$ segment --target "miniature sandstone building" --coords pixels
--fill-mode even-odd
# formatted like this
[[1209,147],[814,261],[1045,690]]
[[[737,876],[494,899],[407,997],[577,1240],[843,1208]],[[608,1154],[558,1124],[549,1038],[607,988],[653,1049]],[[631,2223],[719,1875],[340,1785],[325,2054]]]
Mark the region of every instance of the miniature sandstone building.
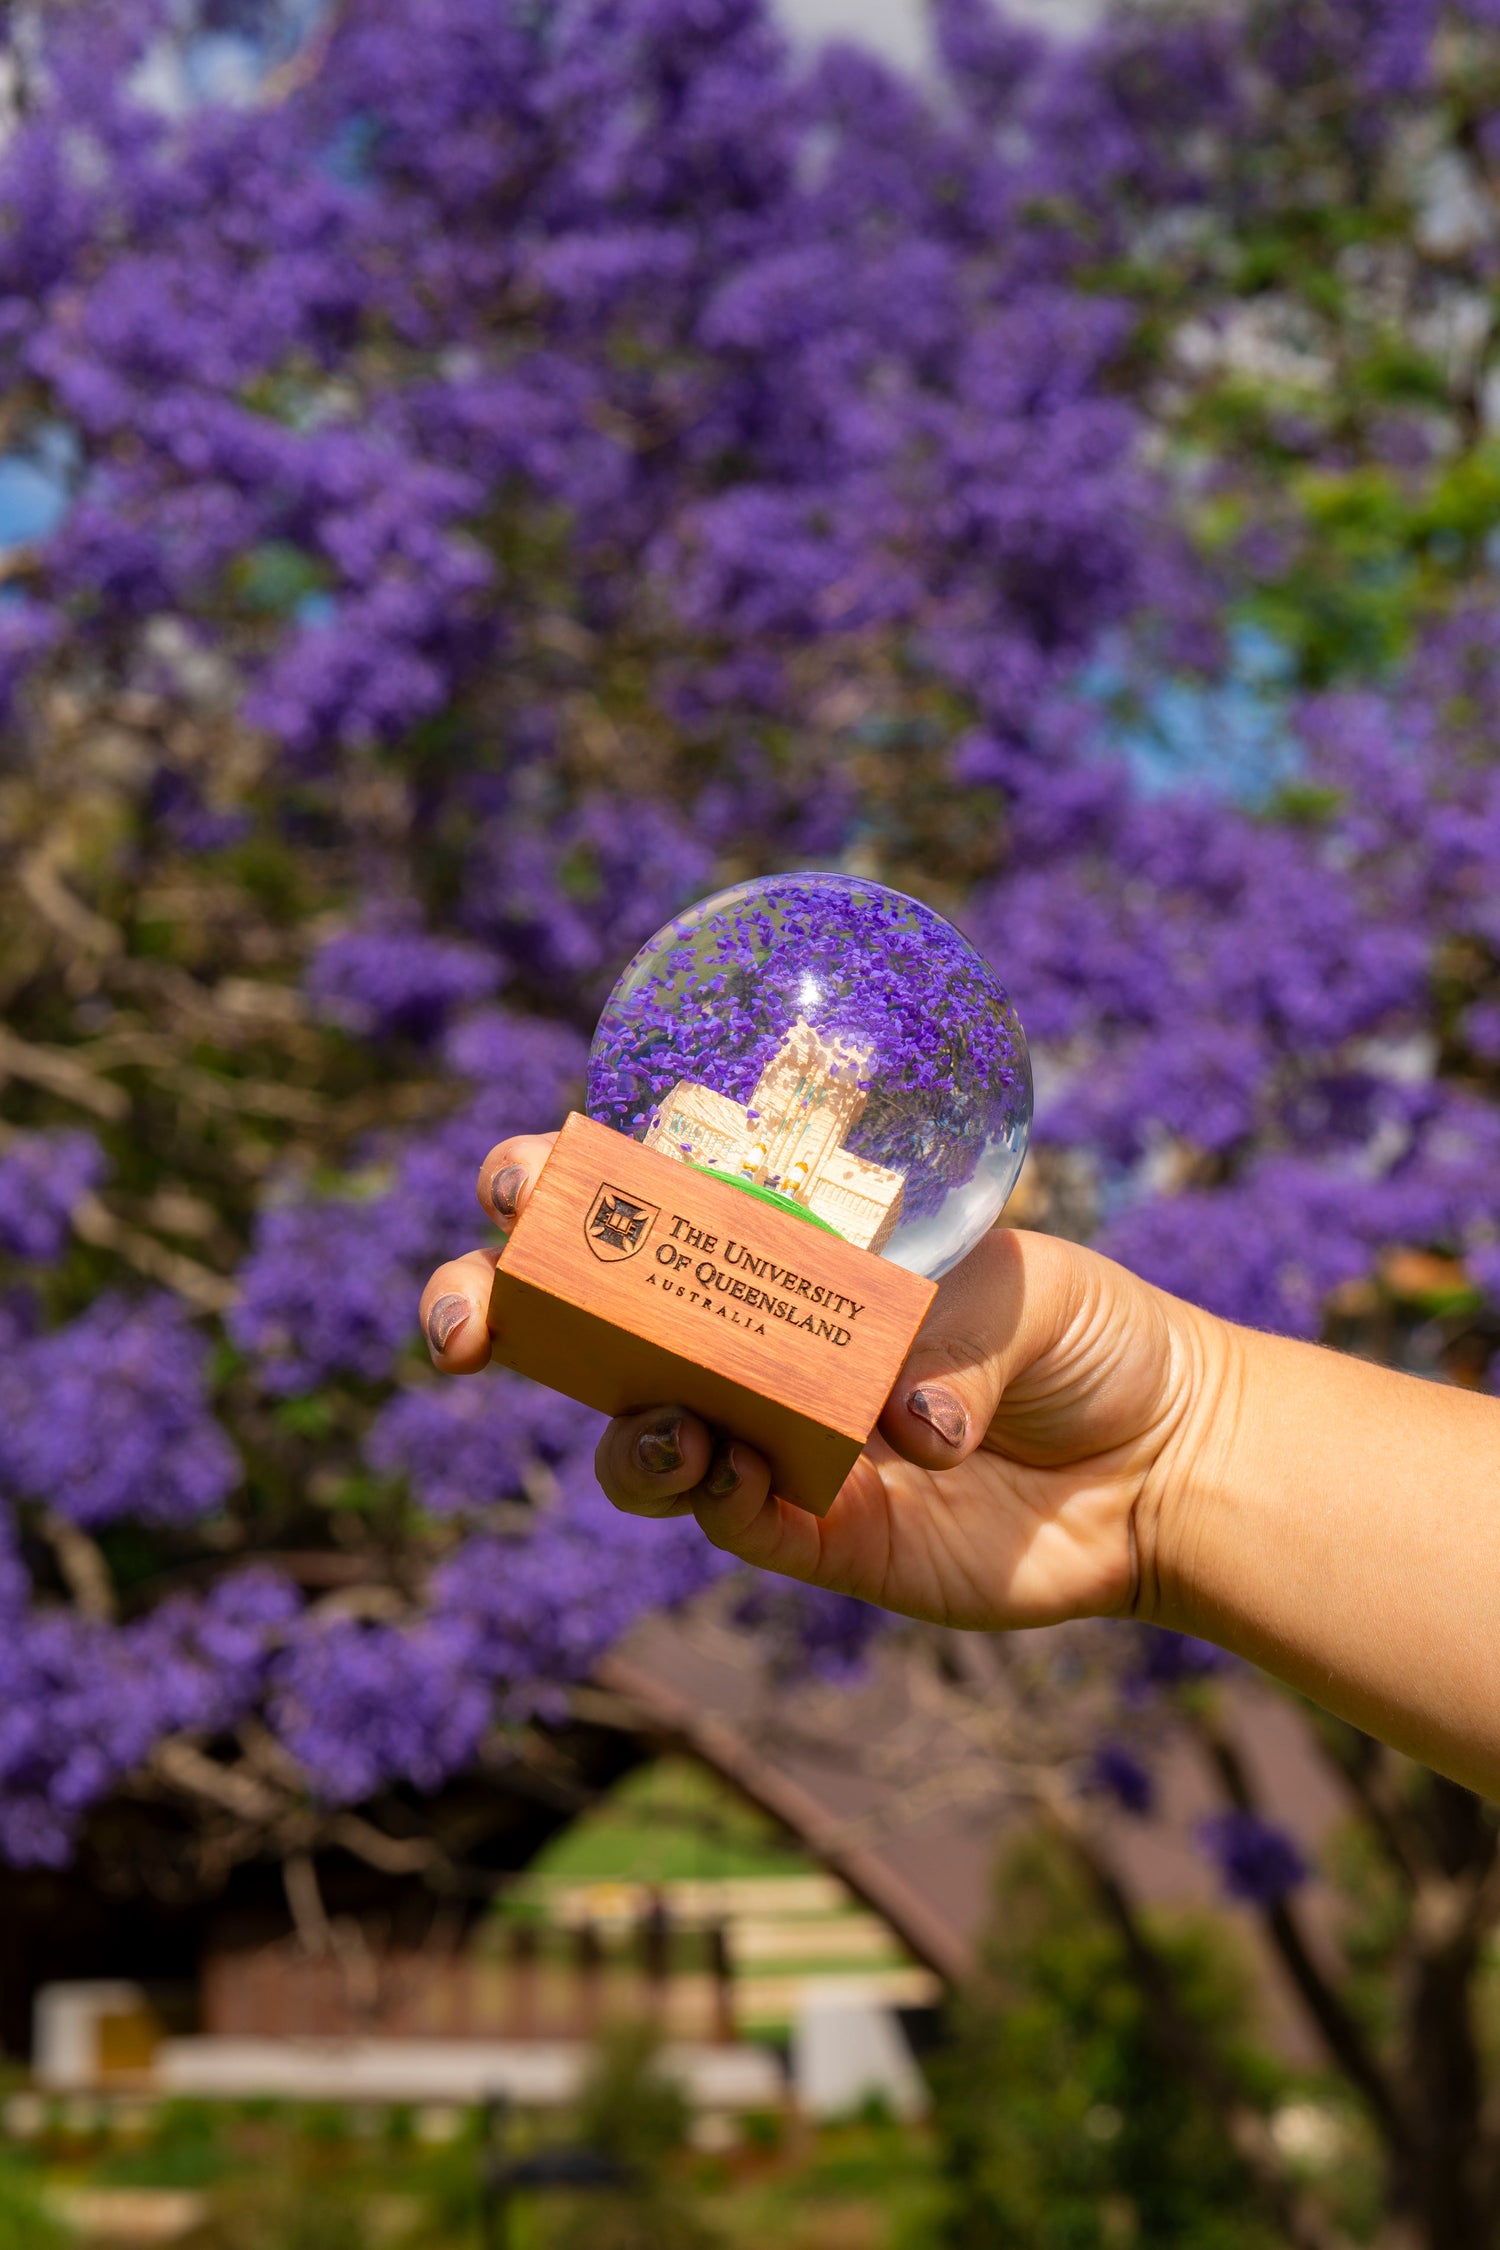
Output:
[[855,1246],[880,1252],[896,1227],[902,1209],[903,1175],[849,1153],[843,1144],[867,1104],[870,1051],[838,1038],[825,1039],[800,1018],[764,1069],[748,1104],[741,1104],[691,1080],[680,1080],[654,1113],[643,1144],[679,1161],[690,1162],[776,1190],[822,1219]]

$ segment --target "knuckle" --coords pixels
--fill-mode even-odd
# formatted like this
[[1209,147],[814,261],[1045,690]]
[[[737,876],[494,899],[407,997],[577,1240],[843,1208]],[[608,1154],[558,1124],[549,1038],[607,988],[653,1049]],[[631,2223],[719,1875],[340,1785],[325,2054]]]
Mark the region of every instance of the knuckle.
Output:
[[938,1333],[919,1338],[911,1355],[912,1362],[926,1361],[954,1374],[985,1371],[991,1356],[988,1345],[975,1336],[958,1331]]

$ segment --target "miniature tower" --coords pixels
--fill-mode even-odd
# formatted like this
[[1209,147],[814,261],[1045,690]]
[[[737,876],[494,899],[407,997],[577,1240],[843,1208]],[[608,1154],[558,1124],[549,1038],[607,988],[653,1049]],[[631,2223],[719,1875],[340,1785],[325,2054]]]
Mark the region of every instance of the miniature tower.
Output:
[[899,1222],[903,1197],[902,1175],[852,1154],[842,1145],[867,1104],[868,1086],[862,1083],[872,1052],[840,1038],[825,1039],[800,1017],[763,1071],[748,1106],[690,1080],[679,1081],[654,1113],[643,1143],[669,1157],[767,1186],[814,1213],[856,1246],[880,1251]]
[[800,1017],[760,1077],[749,1104],[750,1116],[759,1118],[765,1154],[758,1175],[765,1183],[795,1196],[816,1177],[829,1154],[843,1142],[867,1103],[867,1090],[860,1083],[871,1052],[837,1039],[825,1040]]

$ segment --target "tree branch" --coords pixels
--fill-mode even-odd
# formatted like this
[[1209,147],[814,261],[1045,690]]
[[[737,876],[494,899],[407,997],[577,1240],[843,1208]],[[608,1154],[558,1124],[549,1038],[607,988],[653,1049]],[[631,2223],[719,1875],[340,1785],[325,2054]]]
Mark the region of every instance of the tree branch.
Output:
[[306,1952],[316,1956],[334,1952],[333,1936],[312,1857],[305,1850],[288,1853],[282,1867],[284,1891],[295,1930]]
[[85,1616],[105,1623],[114,1619],[117,1607],[113,1585],[103,1556],[96,1542],[68,1518],[49,1508],[40,1518],[40,1528],[54,1554],[77,1609]]
[[1121,1940],[1132,1971],[1149,2004],[1154,2027],[1179,2068],[1206,2093],[1219,2114],[1231,2144],[1253,2178],[1290,2250],[1348,2250],[1347,2240],[1322,2217],[1287,2176],[1266,2118],[1241,2095],[1223,2064],[1180,2007],[1170,1967],[1144,1931],[1119,1873],[1055,1776],[1038,1791],[1037,1801],[1045,1819],[1076,1856]]
[[25,1040],[9,1029],[0,1025],[0,1077],[11,1076],[40,1087],[109,1122],[119,1123],[129,1114],[130,1100],[124,1089],[94,1072],[68,1048],[38,1045]]
[[172,1091],[181,1101],[226,1114],[264,1117],[311,1128],[326,1127],[334,1113],[328,1100],[315,1090],[283,1081],[223,1075],[186,1060],[181,1039],[169,1033],[142,1027],[130,1027],[105,1033],[73,1052],[98,1072],[132,1066],[166,1074]]
[[270,1825],[286,1808],[283,1799],[243,1766],[226,1767],[180,1736],[157,1744],[148,1763],[148,1770],[179,1791],[213,1804],[260,1828]]
[[[1411,2136],[1390,2081],[1359,2026],[1314,1958],[1298,1917],[1285,1897],[1263,1910],[1262,1919],[1279,1956],[1333,2060],[1363,2098],[1389,2148],[1404,2157],[1410,2154]],[[1239,1751],[1213,1719],[1203,1715],[1193,1720],[1201,1741],[1229,1801],[1239,1810],[1263,1818],[1263,1810]]]
[[93,912],[63,881],[56,864],[57,851],[44,847],[25,856],[18,870],[18,886],[45,922],[77,951],[94,957],[118,955],[123,949],[122,933],[116,924]]
[[163,1284],[202,1312],[224,1313],[237,1295],[233,1283],[181,1252],[169,1248],[153,1236],[118,1218],[97,1196],[89,1192],[77,1203],[72,1214],[72,1224],[81,1238],[95,1247],[107,1249],[148,1277]]
[[425,1873],[446,1859],[439,1846],[429,1838],[396,1839],[355,1814],[347,1813],[336,1817],[328,1829],[328,1839],[382,1872],[394,1875]]
[[[1316,1730],[1330,1765],[1397,1872],[1415,1887],[1431,1857],[1420,1824],[1411,1819],[1392,1787],[1391,1760],[1385,1747],[1344,1721],[1332,1721]],[[1353,1755],[1345,1756],[1340,1746],[1341,1740],[1349,1742]]]

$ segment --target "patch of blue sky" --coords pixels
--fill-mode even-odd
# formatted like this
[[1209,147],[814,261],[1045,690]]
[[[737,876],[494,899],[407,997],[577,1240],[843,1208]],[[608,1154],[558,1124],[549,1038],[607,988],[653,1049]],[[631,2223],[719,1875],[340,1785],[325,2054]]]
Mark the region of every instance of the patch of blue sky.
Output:
[[175,116],[205,105],[241,106],[255,101],[271,74],[294,58],[327,17],[330,0],[262,0],[239,11],[239,21],[220,27],[202,28],[203,9],[193,0],[181,0],[173,12],[174,27],[153,45],[134,75],[133,90],[144,105]]
[[1105,754],[1124,758],[1142,792],[1155,796],[1189,788],[1204,789],[1254,808],[1296,776],[1304,763],[1291,718],[1291,666],[1285,649],[1260,627],[1240,626],[1232,634],[1227,665],[1219,679],[1207,681],[1149,673],[1128,646],[1120,645],[1097,657],[1080,676],[1079,688],[1104,714],[1101,748]]
[[0,455],[0,553],[37,544],[51,537],[67,513],[78,458],[76,440],[61,424],[46,424],[35,435],[27,448]]
[[181,83],[185,106],[219,105],[236,106],[252,102],[269,70],[265,49],[255,41],[238,33],[214,33],[195,38],[184,45],[180,60]]

